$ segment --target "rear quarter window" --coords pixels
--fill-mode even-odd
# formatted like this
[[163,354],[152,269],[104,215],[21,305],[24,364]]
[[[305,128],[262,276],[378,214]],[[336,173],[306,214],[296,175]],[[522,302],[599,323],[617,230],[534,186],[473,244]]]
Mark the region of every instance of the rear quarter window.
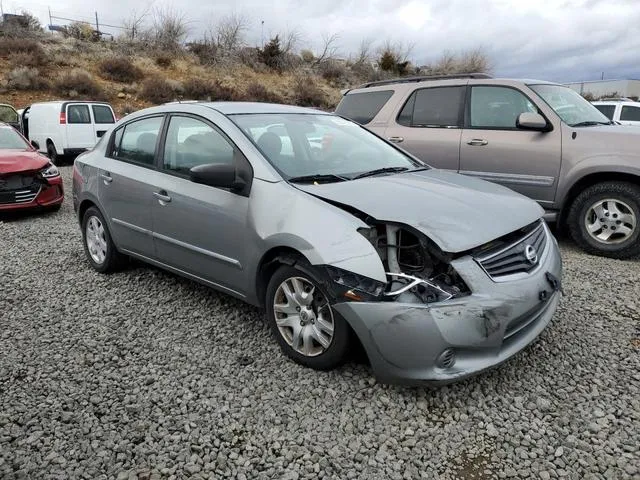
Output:
[[94,117],[95,123],[100,124],[110,124],[115,123],[115,121],[111,108],[105,105],[94,105],[92,106]]
[[367,124],[372,121],[393,94],[393,90],[383,90],[385,91],[363,92],[348,94],[344,96],[336,109],[336,113],[352,120],[362,125]]
[[640,107],[630,106],[623,106],[621,111],[620,120],[625,121],[640,121]]

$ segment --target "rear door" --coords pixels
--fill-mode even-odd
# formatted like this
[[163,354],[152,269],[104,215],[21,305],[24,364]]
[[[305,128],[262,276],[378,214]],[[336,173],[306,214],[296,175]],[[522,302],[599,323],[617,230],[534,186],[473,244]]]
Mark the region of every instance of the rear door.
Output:
[[115,122],[115,118],[114,113],[110,105],[106,104],[92,104],[91,107],[93,120],[94,124],[95,140],[96,143]]
[[[73,149],[90,149],[95,145],[96,141],[95,132],[89,105],[85,103],[70,103],[66,105],[66,126],[65,130],[66,138],[66,148]],[[59,149],[61,146],[56,145]]]
[[462,129],[466,86],[443,86],[424,88],[414,90],[404,104],[397,117],[391,120],[384,135],[388,140],[396,143],[423,161],[436,168],[447,169],[457,171],[459,167],[460,140]]
[[520,90],[513,87],[493,85],[475,85],[469,87],[465,124],[460,147],[460,173],[478,177],[501,184],[538,201],[542,204],[553,202],[561,163],[561,128],[546,132],[521,130],[516,127],[516,121],[519,115],[524,112],[543,113],[536,104]]
[[640,126],[640,106],[622,104],[620,114],[619,120],[622,124],[629,125]]
[[153,229],[151,208],[154,200],[154,194],[157,190],[156,183],[159,173],[156,167],[156,157],[164,116],[157,115],[134,120],[118,128],[114,133],[107,150],[107,154],[99,169],[99,200],[108,218],[114,240],[119,249],[149,258],[155,258],[152,234]]

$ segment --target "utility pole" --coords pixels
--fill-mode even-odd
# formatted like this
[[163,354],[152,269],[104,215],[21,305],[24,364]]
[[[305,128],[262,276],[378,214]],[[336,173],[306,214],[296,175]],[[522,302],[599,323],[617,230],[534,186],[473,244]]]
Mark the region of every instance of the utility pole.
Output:
[[52,26],[52,19],[50,7],[48,7],[49,21],[49,26]]
[[98,18],[98,14],[96,10],[95,12],[96,26],[96,30],[99,34],[100,31]]
[[604,72],[602,72],[601,79],[602,80],[604,80]]
[[264,48],[264,20],[262,20],[261,23],[261,47]]

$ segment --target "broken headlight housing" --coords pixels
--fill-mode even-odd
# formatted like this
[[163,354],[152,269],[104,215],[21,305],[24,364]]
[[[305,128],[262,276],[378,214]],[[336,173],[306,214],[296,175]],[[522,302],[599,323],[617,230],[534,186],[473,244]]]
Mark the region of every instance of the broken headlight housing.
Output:
[[40,170],[40,174],[41,174],[43,178],[53,178],[59,176],[59,172],[58,168],[54,165],[50,163],[49,165]]
[[330,279],[336,284],[351,292],[355,290],[354,295],[344,295],[348,298],[357,299],[358,296],[356,292],[360,292],[376,298],[381,296],[386,287],[385,283],[335,267],[331,266],[327,266],[326,269]]

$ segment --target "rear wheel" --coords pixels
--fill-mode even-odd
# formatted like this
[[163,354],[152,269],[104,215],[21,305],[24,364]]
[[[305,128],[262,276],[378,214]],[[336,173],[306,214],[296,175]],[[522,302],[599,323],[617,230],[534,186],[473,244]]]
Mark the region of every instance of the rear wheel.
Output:
[[273,275],[267,288],[266,297],[267,316],[271,329],[283,352],[299,364],[319,370],[327,370],[335,368],[344,363],[348,353],[350,330],[345,320],[333,309],[330,297],[315,279],[305,271],[294,266],[282,266]]
[[605,182],[588,187],[576,197],[571,206],[568,216],[568,224],[572,237],[581,248],[590,253],[620,259],[636,256],[640,254],[640,189],[637,185],[625,182]]
[[60,160],[60,158],[57,153],[56,149],[54,145],[51,141],[47,141],[47,155],[51,161],[54,165],[58,165]]
[[118,252],[113,242],[105,220],[99,210],[95,207],[88,208],[83,217],[82,226],[83,241],[85,253],[89,262],[94,269],[101,273],[108,273],[118,270],[122,265],[124,261],[123,255]]

